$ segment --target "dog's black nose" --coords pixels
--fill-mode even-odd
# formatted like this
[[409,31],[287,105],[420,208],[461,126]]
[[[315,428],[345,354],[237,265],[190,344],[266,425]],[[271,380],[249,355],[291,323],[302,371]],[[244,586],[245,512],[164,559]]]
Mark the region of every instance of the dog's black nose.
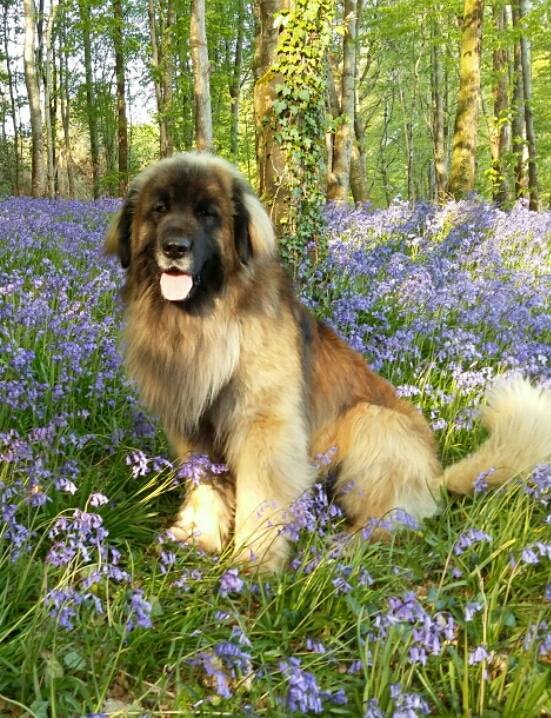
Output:
[[162,240],[161,247],[164,254],[171,259],[176,259],[181,258],[188,254],[192,250],[193,241],[186,237],[171,237]]

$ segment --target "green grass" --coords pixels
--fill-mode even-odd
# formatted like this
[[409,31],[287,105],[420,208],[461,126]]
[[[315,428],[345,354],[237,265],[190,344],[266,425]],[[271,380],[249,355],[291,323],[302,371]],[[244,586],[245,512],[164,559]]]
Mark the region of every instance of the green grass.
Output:
[[[160,534],[170,523],[182,496],[168,469],[133,479],[126,459],[131,450],[142,449],[148,456],[169,455],[166,440],[159,429],[138,443],[133,435],[134,401],[120,371],[96,394],[92,384],[104,361],[99,348],[75,374],[74,392],[60,403],[48,389],[42,412],[1,410],[1,432],[15,427],[24,437],[34,427],[45,425],[62,410],[68,419],[40,449],[54,477],[68,459],[75,462],[78,490],[74,496],[50,490],[51,501],[37,510],[17,496],[17,521],[34,532],[30,551],[13,561],[10,541],[0,541],[0,717],[69,718],[100,712],[113,716],[287,716],[287,681],[278,662],[297,656],[324,691],[345,690],[347,705],[322,704],[325,716],[362,716],[369,699],[377,699],[386,716],[397,712],[389,688],[398,682],[403,690],[424,695],[433,715],[525,718],[551,716],[551,657],[539,651],[551,624],[551,604],[544,595],[551,580],[551,561],[542,559],[535,566],[519,560],[523,548],[551,539],[546,507],[527,494],[518,480],[494,492],[461,499],[442,496],[442,511],[418,530],[398,532],[389,543],[352,542],[340,558],[330,552],[343,525],[337,522],[327,536],[306,532],[292,551],[297,562],[279,576],[242,575],[244,590],[224,597],[219,593],[220,577],[232,566],[230,554],[215,558],[198,554],[192,547],[175,547],[176,560],[167,573],[162,572]],[[103,602],[102,615],[87,602],[78,607],[72,631],[60,626],[45,606],[45,596],[54,589],[77,588],[103,561],[96,550],[87,560],[80,552],[67,566],[54,567],[45,560],[54,540],[48,534],[60,516],[71,516],[74,507],[98,512],[103,518],[108,544],[122,552],[121,565],[132,577],[128,584],[102,579],[89,591]],[[422,391],[415,401],[428,416],[433,410],[449,423],[437,436],[445,463],[464,455],[481,442],[484,433],[476,422],[472,430],[453,428],[457,418],[480,398],[476,393],[459,392],[446,368],[432,363],[433,338],[419,337],[427,365],[416,375],[405,364],[385,367],[385,374],[396,382],[416,384]],[[389,599],[413,592],[429,616],[452,616],[456,626],[454,634],[424,665],[412,663],[408,652],[415,642],[408,622],[395,623],[384,638],[378,637],[377,618],[389,610]],[[236,628],[249,639],[239,647],[250,655],[250,672],[227,673],[233,695],[227,699],[218,695],[212,677],[192,661],[225,640],[239,646]],[[38,379],[53,388],[62,365],[50,353],[54,337],[47,327],[38,341],[32,330],[19,326],[11,329],[20,346],[35,349],[34,370]],[[126,630],[131,592],[138,587],[152,606],[152,627]],[[457,557],[452,545],[471,526],[489,533],[493,542],[476,544]],[[0,479],[6,487],[19,480],[28,486],[30,463],[0,463]],[[111,291],[95,297],[93,314],[98,322],[119,313]],[[469,665],[469,654],[483,644],[491,656],[480,664]],[[109,497],[109,504],[91,510],[88,499],[97,490]],[[476,600],[482,605],[471,621],[465,621],[464,606]],[[345,572],[351,590],[342,593],[332,582]],[[324,654],[307,650],[307,638],[324,643]],[[455,398],[443,407],[434,394],[435,388]],[[65,257],[52,251],[51,259],[58,267]],[[112,431],[121,431],[121,440],[112,444]],[[91,436],[81,447],[73,437]],[[373,583],[360,580],[367,569]],[[186,577],[183,588],[173,583]],[[229,614],[223,621],[217,611]]]

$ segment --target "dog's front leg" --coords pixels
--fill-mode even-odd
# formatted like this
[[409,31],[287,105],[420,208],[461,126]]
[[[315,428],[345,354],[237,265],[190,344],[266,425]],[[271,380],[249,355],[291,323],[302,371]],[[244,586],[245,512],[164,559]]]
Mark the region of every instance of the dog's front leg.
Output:
[[293,504],[304,492],[309,490],[315,479],[315,470],[308,461],[306,433],[300,420],[294,417],[284,420],[280,417],[262,415],[239,431],[231,448],[231,467],[236,479],[235,542],[235,555],[238,561],[245,561],[264,570],[275,571],[282,567],[288,554],[288,540],[283,529],[292,519]]
[[[172,535],[178,540],[192,543],[208,552],[221,553],[229,538],[232,526],[235,490],[232,477],[227,474],[217,475],[208,474],[195,480],[187,479],[185,498],[178,512],[175,522],[169,529]],[[182,465],[195,453],[206,453],[202,448],[172,435],[169,440]]]

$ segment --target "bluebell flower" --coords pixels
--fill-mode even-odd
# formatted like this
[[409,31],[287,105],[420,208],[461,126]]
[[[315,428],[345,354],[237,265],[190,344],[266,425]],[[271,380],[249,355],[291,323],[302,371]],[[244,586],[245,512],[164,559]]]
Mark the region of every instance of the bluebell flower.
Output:
[[466,622],[472,621],[474,615],[482,609],[482,604],[478,600],[473,602],[469,602],[465,604],[464,609],[464,617]]
[[313,674],[305,670],[300,667],[300,659],[293,657],[279,663],[279,670],[286,676],[288,686],[287,690],[286,705],[290,712],[307,713],[305,712],[320,713],[323,711],[321,696],[321,691]]
[[475,665],[483,661],[487,660],[490,656],[487,649],[484,645],[479,645],[473,650],[469,653],[468,660],[468,665]]
[[153,624],[151,618],[152,604],[144,598],[144,592],[140,589],[134,589],[130,598],[129,615],[126,624],[126,630],[131,631],[138,627],[145,628],[151,628]]
[[219,594],[224,597],[231,593],[241,593],[245,582],[240,578],[238,569],[232,568],[227,571],[220,577]]
[[475,528],[471,528],[461,534],[454,544],[453,551],[456,555],[461,555],[467,549],[476,544],[483,542],[492,543],[492,537],[484,531]]

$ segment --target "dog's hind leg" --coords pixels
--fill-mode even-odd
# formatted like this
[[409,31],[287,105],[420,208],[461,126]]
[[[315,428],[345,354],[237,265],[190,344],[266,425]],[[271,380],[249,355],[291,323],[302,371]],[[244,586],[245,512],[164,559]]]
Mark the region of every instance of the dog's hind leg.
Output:
[[[187,479],[185,500],[179,510],[175,522],[170,528],[170,532],[177,540],[189,542],[211,553],[220,553],[228,542],[232,528],[235,499],[235,488],[233,478],[228,474],[215,475],[208,472],[205,476],[195,481]],[[202,453],[199,449],[178,438],[172,438],[171,443],[179,459],[183,463],[194,453]]]
[[[335,495],[347,515],[352,531],[356,531],[369,524],[369,520],[383,517],[394,509],[402,509],[418,520],[436,513],[441,468],[434,449],[430,430],[423,418],[410,406],[400,403],[399,408],[390,408],[360,402],[338,420],[336,435],[338,472]],[[373,529],[372,538],[382,535],[381,530]]]

